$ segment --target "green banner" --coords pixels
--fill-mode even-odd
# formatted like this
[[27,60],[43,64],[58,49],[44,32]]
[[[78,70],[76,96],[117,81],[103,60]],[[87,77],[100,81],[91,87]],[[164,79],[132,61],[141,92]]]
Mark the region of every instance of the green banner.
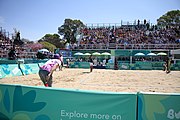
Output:
[[172,94],[174,93],[169,94],[151,93],[153,94],[147,93],[139,93],[138,96],[138,120],[179,120],[180,118],[180,94]]
[[4,85],[0,84],[0,119],[13,120],[136,120],[136,113],[137,95],[132,93],[114,93],[104,92],[90,91],[70,90],[50,88],[40,87],[33,87],[13,85]]
[[130,56],[131,54],[131,50],[115,50],[114,53],[115,51],[115,56]]
[[70,62],[69,65],[71,68],[90,68],[90,63],[88,62]]
[[150,62],[137,61],[135,64],[135,67],[136,65],[138,70],[138,66],[140,70],[152,70],[152,63]]

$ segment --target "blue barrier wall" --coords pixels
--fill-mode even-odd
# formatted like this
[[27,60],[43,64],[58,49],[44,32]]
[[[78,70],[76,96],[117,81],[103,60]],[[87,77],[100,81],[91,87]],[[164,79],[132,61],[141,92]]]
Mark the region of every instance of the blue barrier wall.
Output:
[[0,78],[9,77],[14,76],[18,76],[22,75],[22,74],[18,66],[18,64],[10,64],[12,65],[8,64],[1,64],[0,67]]
[[34,74],[38,72],[39,71],[39,67],[38,64],[41,66],[43,63],[33,63],[29,64],[1,64],[0,67],[0,78],[8,77],[17,76],[32,74]]

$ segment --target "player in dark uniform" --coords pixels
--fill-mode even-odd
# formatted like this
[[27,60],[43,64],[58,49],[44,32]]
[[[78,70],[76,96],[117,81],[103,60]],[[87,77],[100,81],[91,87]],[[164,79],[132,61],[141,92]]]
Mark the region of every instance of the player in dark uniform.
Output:
[[93,63],[92,54],[89,58],[90,66],[90,72],[94,71],[93,70]]

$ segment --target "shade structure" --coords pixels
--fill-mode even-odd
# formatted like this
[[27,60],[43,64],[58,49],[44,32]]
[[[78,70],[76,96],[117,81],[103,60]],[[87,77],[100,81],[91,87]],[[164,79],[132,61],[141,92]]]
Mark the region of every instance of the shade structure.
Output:
[[78,56],[85,55],[83,53],[79,52],[75,53],[74,55]]
[[156,55],[162,56],[166,56],[167,54],[168,53],[161,52]]
[[148,53],[147,56],[158,56],[154,53]]
[[92,54],[88,53],[83,54],[86,56],[90,56]]
[[101,55],[110,56],[111,54],[107,52],[103,52],[105,53],[101,53]]
[[133,56],[145,56],[145,54],[143,53],[137,53]]
[[97,56],[101,55],[99,52],[95,52],[93,53],[91,54]]
[[42,49],[38,50],[38,52],[49,52],[49,50],[45,49]]

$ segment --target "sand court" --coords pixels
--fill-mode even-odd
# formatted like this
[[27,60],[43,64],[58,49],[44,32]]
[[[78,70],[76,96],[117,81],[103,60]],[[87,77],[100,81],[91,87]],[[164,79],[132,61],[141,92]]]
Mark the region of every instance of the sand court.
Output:
[[[58,88],[74,89],[83,90],[93,90],[97,91],[116,92],[151,92],[172,93],[180,93],[180,71],[171,71],[171,73],[167,74],[163,71],[159,70],[117,70],[99,69],[95,69],[90,74],[89,69],[79,69],[65,68],[61,71],[56,71],[53,75],[53,87]],[[1,79],[0,80],[0,84],[17,84],[35,86],[43,86],[43,85],[38,75],[39,74],[32,74],[30,75],[21,76],[9,77]]]

